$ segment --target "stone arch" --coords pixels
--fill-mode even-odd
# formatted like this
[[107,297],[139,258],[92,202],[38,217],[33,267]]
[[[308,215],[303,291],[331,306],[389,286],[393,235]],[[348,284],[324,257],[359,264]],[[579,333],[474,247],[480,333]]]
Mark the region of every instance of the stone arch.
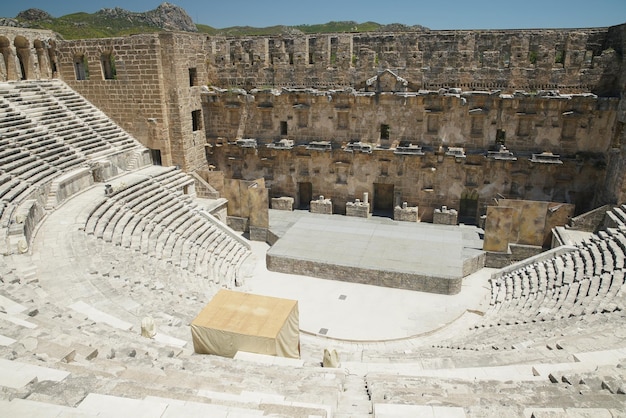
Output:
[[0,61],[0,78],[4,81],[10,80],[15,78],[15,68],[13,64],[13,51],[11,47],[11,43],[8,38],[4,36],[0,36],[0,54],[2,55],[2,59]]
[[30,43],[27,38],[17,35],[13,41],[15,49],[17,58],[17,63],[19,66],[19,73],[17,78],[20,79],[25,80],[32,76],[31,71],[31,67],[32,63],[30,57]]

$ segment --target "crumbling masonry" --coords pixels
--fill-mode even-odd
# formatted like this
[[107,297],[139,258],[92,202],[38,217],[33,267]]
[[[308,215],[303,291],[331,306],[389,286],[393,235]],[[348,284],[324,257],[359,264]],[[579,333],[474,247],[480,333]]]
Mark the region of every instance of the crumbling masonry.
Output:
[[[62,41],[49,32],[11,29],[0,38],[1,59],[0,76],[4,79],[60,78],[104,111],[151,150],[155,162],[201,172],[212,166],[229,178],[248,180],[263,178],[271,198],[286,196],[294,198],[294,207],[305,207],[320,194],[332,200],[334,213],[345,213],[346,204],[369,193],[372,211],[392,211],[395,206],[418,207],[421,220],[432,220],[435,209],[444,206],[458,211],[459,220],[475,223],[494,199],[507,198],[574,203],[578,214],[604,203],[626,202],[626,168],[623,164],[624,113],[626,24],[607,28],[555,30],[433,31],[422,32],[225,37],[183,33],[164,33],[109,39]],[[282,140],[291,146],[267,147]],[[254,147],[241,140],[254,139]],[[346,147],[357,141],[364,146]],[[314,142],[326,145],[306,147]]]

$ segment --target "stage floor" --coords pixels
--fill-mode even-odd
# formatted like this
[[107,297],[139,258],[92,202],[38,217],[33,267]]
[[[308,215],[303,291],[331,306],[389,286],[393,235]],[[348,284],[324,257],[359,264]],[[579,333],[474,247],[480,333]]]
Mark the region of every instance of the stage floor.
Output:
[[[446,279],[458,279],[478,269],[464,273],[464,264],[482,255],[482,230],[473,226],[455,226],[400,222],[380,217],[360,218],[337,215],[321,215],[300,211],[289,212],[270,210],[270,230],[280,238],[267,252],[269,268],[282,272],[304,274],[329,279],[354,281],[364,283],[368,282],[340,276],[350,275],[351,269],[371,272],[374,285],[377,272],[395,273],[399,276],[419,276]],[[289,260],[277,268],[276,259]],[[299,268],[300,264],[306,264],[306,268]],[[288,270],[292,266],[296,266],[293,271]],[[338,266],[333,269],[327,266]]]
[[[298,300],[300,309],[300,327],[303,331],[332,338],[360,341],[381,341],[424,334],[454,322],[467,310],[485,311],[489,303],[489,289],[488,279],[495,270],[485,268],[463,279],[461,293],[454,295],[444,295],[352,283],[336,280],[328,280],[300,275],[268,271],[265,265],[265,253],[272,251],[265,243],[252,242],[253,249],[258,258],[258,263],[252,278],[247,282],[245,291],[272,296]],[[460,252],[470,254],[483,244],[478,235],[481,231],[473,227],[453,227],[428,224],[401,224],[386,218],[356,219],[338,215],[315,215],[304,211],[282,212],[270,210],[270,223],[272,232],[284,238],[290,230],[302,221],[301,228],[294,229],[294,237],[304,240],[308,238],[306,233],[323,235],[333,231],[348,231],[334,239],[334,248],[342,248],[336,242],[342,241],[346,245],[345,237],[364,234],[381,241],[380,248],[392,248],[408,236],[422,235],[422,242],[428,236],[438,237],[442,243],[459,236],[453,230],[461,234]],[[330,253],[331,246],[315,241],[317,245],[325,248],[311,248],[311,252],[324,255]],[[358,226],[365,222],[378,225],[367,233]],[[436,254],[438,259],[447,259],[446,254]],[[380,235],[382,231],[396,232],[390,235]],[[297,252],[308,255],[305,247]],[[318,228],[324,232],[315,232]],[[341,258],[333,254],[332,258]]]

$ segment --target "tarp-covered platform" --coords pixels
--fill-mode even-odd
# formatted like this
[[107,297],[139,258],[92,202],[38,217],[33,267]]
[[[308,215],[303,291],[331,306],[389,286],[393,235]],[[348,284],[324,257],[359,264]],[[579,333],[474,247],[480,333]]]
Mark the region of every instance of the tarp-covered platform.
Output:
[[223,289],[219,291],[191,323],[192,338],[195,352],[201,354],[212,354],[232,358],[239,351],[293,358],[300,358],[299,341],[299,322],[298,301],[232,291]]

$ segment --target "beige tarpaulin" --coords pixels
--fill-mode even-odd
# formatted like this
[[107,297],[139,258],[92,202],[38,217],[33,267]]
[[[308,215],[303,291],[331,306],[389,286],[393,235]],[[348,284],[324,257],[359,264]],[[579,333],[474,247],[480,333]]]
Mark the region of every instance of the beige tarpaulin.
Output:
[[299,314],[297,301],[224,290],[220,290],[191,323],[192,338],[195,352],[201,354],[213,354],[231,358],[240,351],[294,358],[300,358],[299,345]]

